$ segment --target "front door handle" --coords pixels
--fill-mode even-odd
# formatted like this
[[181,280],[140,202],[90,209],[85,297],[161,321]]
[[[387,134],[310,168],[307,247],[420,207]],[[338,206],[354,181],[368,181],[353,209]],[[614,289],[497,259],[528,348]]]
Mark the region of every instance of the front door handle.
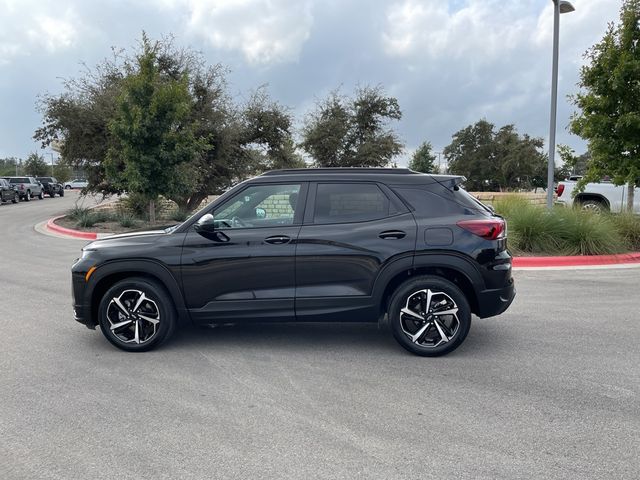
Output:
[[398,230],[387,230],[389,231],[384,231],[379,234],[379,238],[384,239],[399,239],[403,238],[407,235],[404,231]]
[[265,242],[267,243],[276,245],[285,244],[289,243],[291,240],[291,238],[287,236],[281,235],[275,235],[277,236],[272,236],[265,238]]

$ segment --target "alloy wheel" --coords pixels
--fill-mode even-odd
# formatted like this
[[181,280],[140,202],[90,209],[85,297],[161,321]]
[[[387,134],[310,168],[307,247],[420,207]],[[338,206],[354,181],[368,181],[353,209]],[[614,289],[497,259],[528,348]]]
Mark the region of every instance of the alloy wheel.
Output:
[[145,344],[154,338],[158,331],[158,326],[160,322],[160,312],[156,302],[147,297],[143,291],[137,290],[125,290],[118,296],[112,298],[107,307],[106,312],[106,317],[110,324],[110,331],[117,339],[124,343]]
[[421,347],[434,348],[450,341],[455,337],[460,327],[460,321],[458,317],[458,307],[454,301],[447,293],[423,289],[410,294],[407,298],[405,305],[400,312],[400,325],[403,331],[413,343]]

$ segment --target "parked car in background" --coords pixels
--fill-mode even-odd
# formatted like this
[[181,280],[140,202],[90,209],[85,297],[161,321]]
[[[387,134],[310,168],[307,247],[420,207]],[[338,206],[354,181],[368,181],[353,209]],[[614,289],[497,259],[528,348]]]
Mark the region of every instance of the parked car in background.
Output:
[[55,177],[35,177],[43,186],[46,194],[53,198],[57,193],[60,197],[64,196],[64,189],[63,185],[58,182]]
[[18,203],[19,199],[19,194],[11,184],[5,178],[0,178],[0,203],[12,201],[10,202],[14,203]]
[[[575,198],[572,194],[577,185],[577,181],[571,180],[566,180],[559,183],[556,189],[557,199],[558,204],[570,207],[576,206],[586,210],[594,211],[598,212],[603,211],[610,211],[616,213],[622,212],[626,209],[628,189],[628,185],[617,186],[610,182],[590,183],[586,184],[584,191],[576,193]],[[634,188],[634,213],[640,214],[640,187]]]
[[44,189],[41,183],[37,181],[34,177],[4,177],[16,190],[21,200],[30,201],[33,197],[37,197],[40,199],[44,199]]
[[64,188],[67,189],[80,189],[84,188],[88,186],[88,182],[85,180],[79,179],[75,179],[64,183]]
[[241,183],[183,223],[164,230],[114,236],[88,244],[72,268],[75,319],[93,329],[98,324],[106,338],[118,348],[132,352],[152,349],[169,337],[181,321],[202,324],[242,323],[259,320],[310,322],[378,322],[389,327],[401,346],[416,355],[435,356],[451,352],[463,342],[471,325],[471,314],[484,318],[501,314],[509,307],[515,295],[505,220],[464,191],[460,185],[465,177],[423,174],[400,168],[329,168],[273,171]]

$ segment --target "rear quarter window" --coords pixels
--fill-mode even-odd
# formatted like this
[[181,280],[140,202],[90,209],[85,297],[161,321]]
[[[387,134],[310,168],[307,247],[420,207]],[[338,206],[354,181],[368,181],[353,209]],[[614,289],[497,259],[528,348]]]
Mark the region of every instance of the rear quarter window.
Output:
[[452,190],[440,185],[432,186],[428,187],[395,187],[393,188],[404,200],[408,202],[418,215],[431,218],[451,216],[452,215],[469,215],[488,214],[488,210],[462,189]]

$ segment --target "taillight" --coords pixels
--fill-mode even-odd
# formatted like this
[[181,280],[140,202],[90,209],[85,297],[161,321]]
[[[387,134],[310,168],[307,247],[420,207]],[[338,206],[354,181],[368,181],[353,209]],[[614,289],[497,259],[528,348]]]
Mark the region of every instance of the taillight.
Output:
[[563,184],[559,184],[558,186],[557,184],[556,190],[555,188],[557,196],[560,197],[562,194],[565,188],[565,185]]
[[498,218],[492,219],[464,220],[457,222],[458,226],[476,235],[489,240],[495,240],[504,237],[505,231],[505,221]]

